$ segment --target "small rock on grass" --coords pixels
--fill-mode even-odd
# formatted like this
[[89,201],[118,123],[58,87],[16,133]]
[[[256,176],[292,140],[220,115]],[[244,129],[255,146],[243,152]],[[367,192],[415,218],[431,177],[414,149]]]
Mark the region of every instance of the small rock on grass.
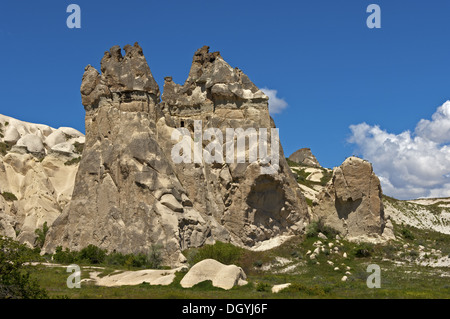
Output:
[[320,239],[327,240],[328,239],[327,236],[320,232],[319,232],[318,236]]

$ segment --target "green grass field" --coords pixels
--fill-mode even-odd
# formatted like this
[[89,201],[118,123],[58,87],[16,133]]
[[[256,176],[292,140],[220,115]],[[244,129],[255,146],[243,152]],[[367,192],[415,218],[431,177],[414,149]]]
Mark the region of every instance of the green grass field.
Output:
[[[242,267],[248,276],[248,284],[228,291],[213,287],[211,282],[204,282],[188,289],[182,288],[179,283],[185,273],[178,273],[174,282],[167,286],[152,286],[145,284],[135,286],[101,287],[88,282],[83,282],[80,289],[69,289],[66,285],[68,274],[65,267],[27,266],[32,277],[37,279],[41,286],[46,288],[51,298],[127,298],[200,299],[205,298],[248,299],[281,298],[285,299],[296,298],[450,298],[450,274],[447,267],[436,267],[424,266],[417,263],[420,256],[419,245],[424,246],[425,257],[420,261],[428,261],[432,263],[440,257],[450,253],[450,236],[434,232],[421,230],[409,227],[405,230],[405,226],[395,225],[395,231],[398,239],[386,245],[357,244],[341,240],[337,243],[335,239],[329,240],[321,240],[326,247],[330,242],[339,246],[339,253],[334,253],[329,250],[319,254],[315,261],[310,260],[306,252],[316,249],[313,245],[318,239],[317,237],[297,237],[272,250],[263,252],[254,252],[222,243],[184,252],[189,261],[196,262],[203,259],[212,257],[225,263],[233,263]],[[378,264],[381,268],[381,288],[368,288],[366,284],[367,278],[371,273],[366,272],[368,264]],[[291,283],[290,287],[276,294],[271,293],[271,286],[283,283]],[[82,278],[89,278],[89,272],[95,270],[86,265],[82,265]],[[105,266],[104,270],[94,269],[105,275],[121,267]],[[341,281],[346,271],[350,272],[347,281]],[[432,253],[432,249],[439,249],[441,253],[437,255]],[[275,262],[284,259],[285,265]],[[347,258],[342,257],[345,251]]]

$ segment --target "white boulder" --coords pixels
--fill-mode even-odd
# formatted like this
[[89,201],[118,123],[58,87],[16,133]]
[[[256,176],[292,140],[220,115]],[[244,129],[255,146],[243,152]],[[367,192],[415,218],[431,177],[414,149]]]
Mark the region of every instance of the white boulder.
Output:
[[327,240],[327,236],[320,232],[319,231],[318,238],[325,240]]
[[292,283],[286,283],[284,284],[274,285],[271,290],[273,294],[274,293],[277,293],[284,289],[288,288],[291,284]]
[[84,134],[77,130],[73,128],[67,127],[61,127],[57,130],[60,131],[64,132],[63,133],[72,137],[84,137]]
[[27,134],[19,139],[16,145],[17,146],[22,147],[26,147],[27,151],[31,153],[44,153],[45,149],[41,139],[38,136],[30,134]]
[[66,138],[64,134],[61,130],[56,130],[48,136],[45,140],[45,144],[50,148],[52,148],[56,145],[66,142]]
[[15,126],[8,126],[5,132],[4,139],[5,143],[12,144],[16,144],[19,139],[20,139],[20,135],[18,131]]
[[64,153],[70,154],[74,152],[74,147],[71,143],[67,142],[63,142],[56,145],[51,148],[53,152]]
[[213,259],[206,259],[199,262],[193,266],[183,278],[180,283],[183,288],[189,288],[203,281],[211,280],[213,286],[225,289],[227,290],[232,288],[236,285],[243,285],[247,284],[246,275],[242,269],[235,265],[225,265]]

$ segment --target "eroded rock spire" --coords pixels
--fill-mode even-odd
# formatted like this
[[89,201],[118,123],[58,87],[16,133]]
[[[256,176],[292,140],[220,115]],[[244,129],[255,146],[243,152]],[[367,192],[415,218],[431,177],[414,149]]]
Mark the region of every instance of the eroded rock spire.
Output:
[[[196,51],[188,78],[183,85],[176,84],[167,76],[161,103],[159,99],[159,89],[151,74],[141,48],[137,44],[124,46],[125,56],[116,45],[101,60],[101,74],[91,66],[87,66],[82,80],[81,93],[86,112],[86,143],[76,180],[72,201],[51,228],[44,249],[51,251],[60,246],[78,250],[90,244],[112,251],[127,253],[148,252],[154,244],[161,247],[165,264],[176,265],[184,261],[182,250],[218,240],[251,247],[279,235],[300,233],[309,217],[306,202],[287,164],[281,146],[277,155],[280,159],[276,166],[276,174],[270,175],[260,168],[272,165],[261,160],[242,163],[217,161],[213,163],[205,161],[180,163],[173,160],[172,150],[177,141],[172,139],[173,132],[183,127],[193,133],[195,121],[200,122],[201,129],[214,128],[224,133],[228,129],[242,129],[269,130],[275,127],[268,110],[268,99],[242,71],[227,64],[218,52],[210,53],[206,46]],[[246,152],[255,146],[247,143]],[[191,144],[198,138],[192,135]],[[228,147],[223,140],[222,148]]]

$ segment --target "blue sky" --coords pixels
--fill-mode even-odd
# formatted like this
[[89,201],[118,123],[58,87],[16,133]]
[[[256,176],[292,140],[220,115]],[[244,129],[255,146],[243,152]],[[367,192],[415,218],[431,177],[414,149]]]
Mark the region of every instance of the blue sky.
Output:
[[[162,86],[164,77],[170,75],[180,84],[186,79],[195,49],[208,44],[213,51],[219,51],[230,65],[241,68],[258,87],[277,90],[277,96],[289,104],[282,113],[272,115],[279,130],[286,156],[302,147],[310,147],[322,165],[331,168],[339,165],[351,154],[368,155],[361,143],[348,143],[354,133],[349,126],[365,123],[371,127],[378,126],[390,134],[397,135],[408,130],[413,132],[420,119],[429,119],[444,102],[450,99],[450,4],[449,0],[413,1],[351,0],[277,1],[180,1],[176,0],[158,1],[131,0],[125,1],[16,1],[6,0],[0,6],[0,39],[3,46],[1,53],[0,113],[30,122],[47,124],[54,127],[71,126],[84,132],[84,114],[79,91],[84,68],[88,63],[97,68],[104,52],[114,45],[133,44],[136,40],[141,45],[155,79]],[[69,29],[66,25],[66,8],[71,2],[81,6],[81,29]],[[368,29],[366,7],[374,2],[381,7],[381,29]]]

